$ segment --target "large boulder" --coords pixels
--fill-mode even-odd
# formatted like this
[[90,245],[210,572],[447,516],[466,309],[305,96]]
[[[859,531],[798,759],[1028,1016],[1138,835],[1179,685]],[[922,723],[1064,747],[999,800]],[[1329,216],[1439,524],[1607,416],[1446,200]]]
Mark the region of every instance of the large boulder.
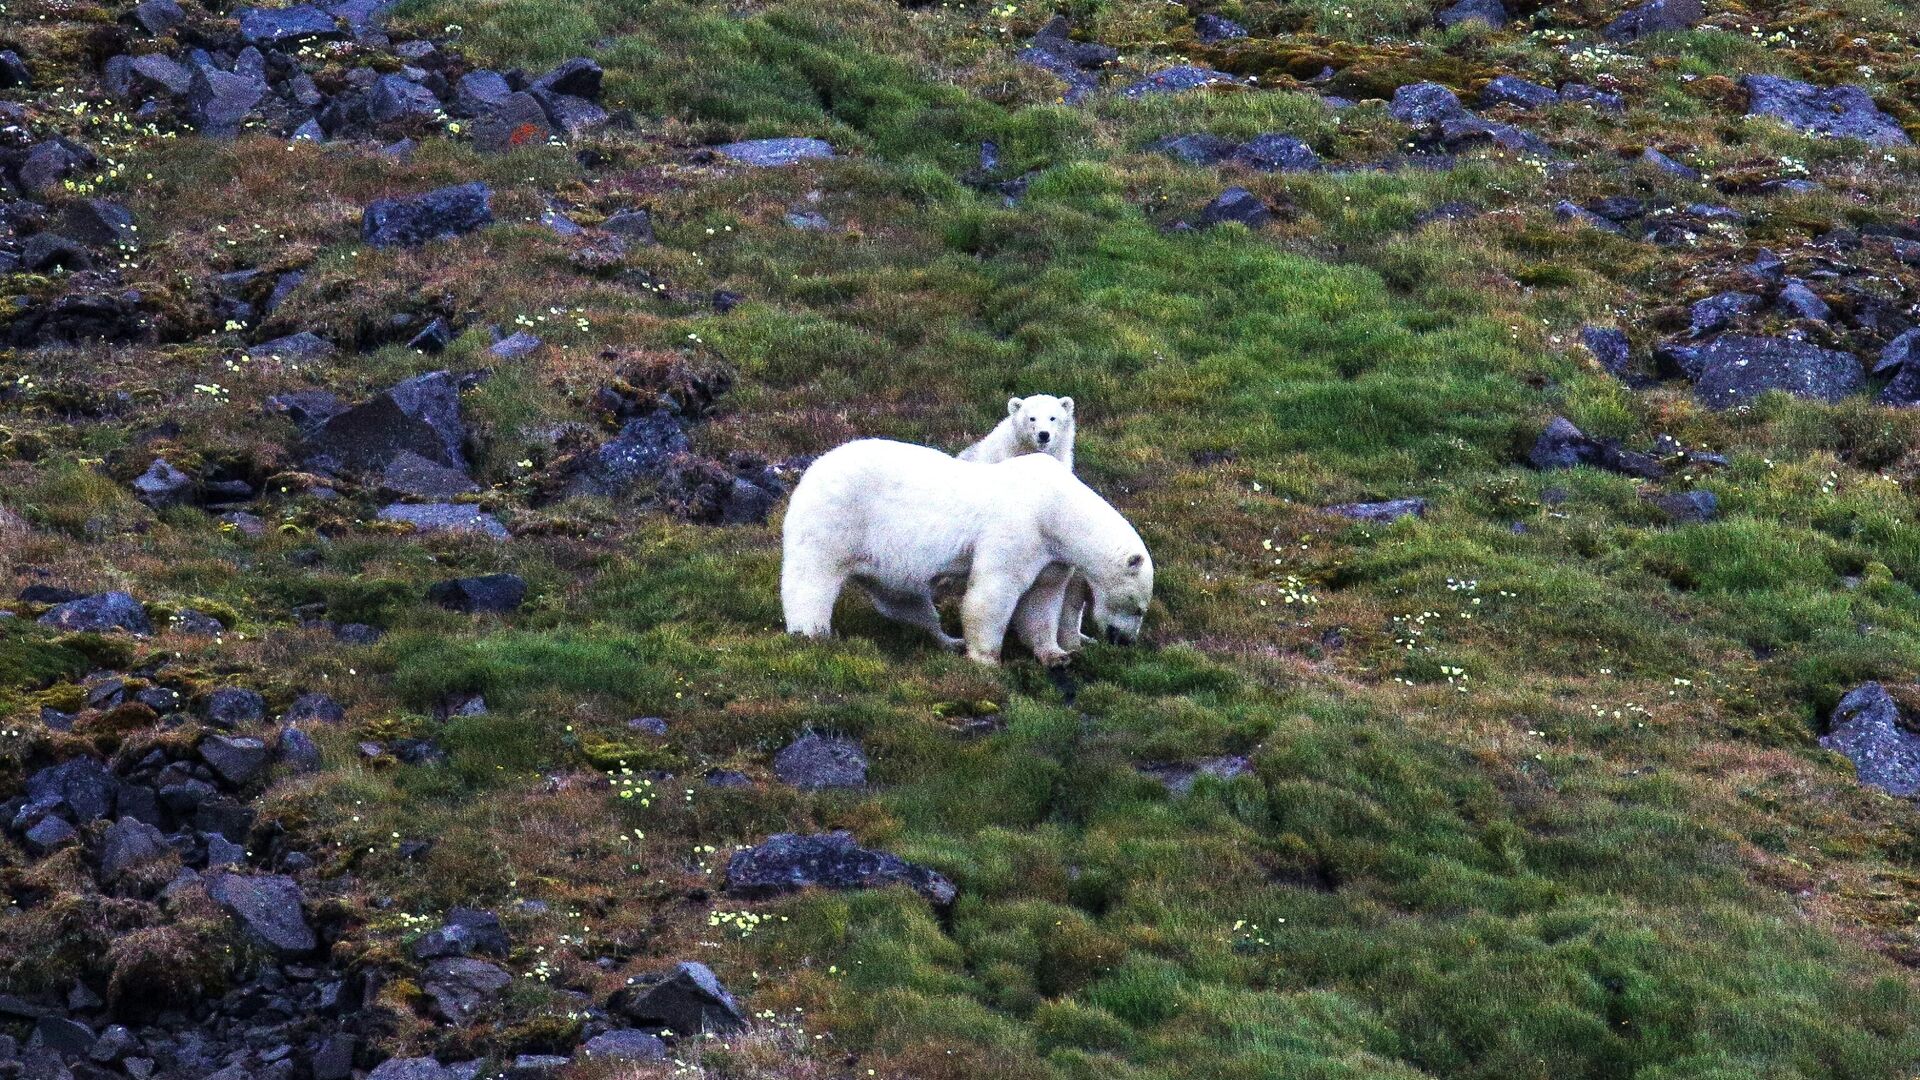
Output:
[[735,1000],[709,968],[697,962],[682,962],[670,970],[641,978],[614,994],[608,1004],[609,1011],[646,1026],[662,1028],[679,1037],[690,1037],[705,1032],[724,1034],[738,1031],[747,1027],[747,1018]]
[[199,755],[221,778],[234,787],[244,787],[264,772],[270,759],[269,751],[262,739],[251,737],[232,737],[216,734],[205,737],[197,748]]
[[1619,15],[1603,30],[1603,36],[1612,41],[1629,41],[1655,33],[1689,30],[1705,17],[1705,10],[1700,0],[1650,0]]
[[805,790],[864,787],[869,761],[854,740],[809,733],[792,742],[775,756],[773,764],[775,773],[785,784]]
[[362,234],[364,240],[376,247],[418,247],[432,240],[457,237],[493,222],[490,186],[480,182],[472,182],[407,197],[379,200],[368,206],[363,213]]
[[1318,168],[1322,160],[1308,144],[1295,137],[1279,133],[1266,133],[1257,136],[1232,152],[1231,160],[1262,172],[1279,172],[1310,171]]
[[234,12],[240,23],[240,34],[247,42],[263,49],[282,46],[303,40],[343,36],[335,21],[327,12],[311,3],[281,8],[243,8]]
[[114,591],[61,603],[42,615],[37,621],[42,625],[70,632],[103,632],[120,629],[143,636],[152,632],[151,624],[141,604],[126,592]]
[[1874,146],[1909,145],[1911,140],[1896,120],[1878,108],[1866,91],[1856,86],[1845,85],[1824,89],[1801,81],[1770,75],[1748,75],[1741,80],[1750,92],[1749,115],[1774,117],[1801,131],[1829,137],[1858,139]]
[[552,124],[545,107],[532,93],[522,91],[509,94],[498,102],[484,106],[478,118],[471,126],[471,135],[477,148],[487,153],[502,153],[528,146],[542,146],[553,133]]
[[311,466],[364,472],[383,469],[407,451],[434,463],[463,471],[467,468],[464,446],[467,433],[461,415],[458,380],[443,370],[408,379],[367,402],[325,418],[306,439],[306,459]]
[[1866,379],[1859,360],[1848,353],[1822,348],[1800,340],[1739,335],[1726,335],[1700,346],[1670,345],[1663,348],[1662,358],[1677,366],[1695,382],[1695,398],[1710,408],[1726,408],[1748,403],[1768,391],[1779,390],[1800,397],[1834,402],[1863,388]]
[[1823,747],[1841,753],[1854,763],[1859,780],[1896,796],[1909,797],[1920,795],[1920,735],[1907,721],[1901,709],[1879,682],[1866,682],[1844,696],[1831,714],[1829,732],[1818,740]]
[[512,976],[494,963],[466,957],[447,957],[430,962],[421,979],[422,988],[433,1003],[436,1014],[449,1023],[460,1024],[470,1023],[494,1001],[512,982]]
[[309,955],[317,946],[317,939],[303,911],[304,896],[299,886],[292,878],[281,875],[244,875],[220,870],[204,877],[207,895],[239,922],[251,937],[281,959],[290,959]]
[[734,853],[727,867],[725,889],[727,895],[751,899],[764,899],[812,887],[839,889],[877,888],[899,883],[910,886],[937,907],[948,907],[958,894],[952,883],[939,873],[907,862],[893,854],[859,847],[848,832],[806,835],[787,833],[773,835],[759,845]]

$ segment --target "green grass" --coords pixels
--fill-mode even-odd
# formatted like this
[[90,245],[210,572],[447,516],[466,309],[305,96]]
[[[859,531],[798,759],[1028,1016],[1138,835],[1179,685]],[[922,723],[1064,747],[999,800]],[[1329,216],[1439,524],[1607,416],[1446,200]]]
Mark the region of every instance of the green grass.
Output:
[[[1455,167],[1237,177],[1283,211],[1269,229],[1175,233],[1226,181],[1142,150],[1167,133],[1291,131],[1349,165],[1395,152],[1405,135],[1373,104],[1335,115],[1304,92],[1227,92],[1068,109],[1000,54],[1053,7],[903,9],[865,0],[758,4],[407,0],[401,18],[456,37],[475,60],[532,69],[586,51],[607,65],[610,102],[641,114],[640,131],[597,138],[606,170],[545,147],[494,160],[432,142],[407,166],[246,141],[217,151],[185,139],[138,151],[157,179],[125,193],[175,253],[224,268],[301,249],[314,266],[280,318],[351,340],[366,313],[408,309],[426,292],[481,324],[531,318],[553,346],[468,395],[489,503],[523,531],[509,546],[401,537],[366,527],[370,498],[287,499],[268,539],[246,544],[187,514],[147,515],[123,490],[156,451],[243,453],[271,475],[294,465],[256,398],[298,384],[362,393],[435,362],[388,347],[299,371],[226,370],[210,345],[31,360],[42,376],[140,392],[131,416],[89,427],[52,422],[53,390],[0,417],[35,443],[3,466],[11,505],[47,530],[34,555],[71,573],[129,580],[147,601],[223,604],[266,632],[228,645],[181,644],[179,663],[287,691],[323,685],[354,708],[319,777],[275,787],[268,808],[400,912],[543,898],[557,910],[514,927],[572,986],[608,990],[629,971],[704,958],[755,1008],[793,1012],[830,1038],[814,1059],[915,1078],[1905,1078],[1917,1059],[1914,809],[1864,792],[1813,740],[1817,717],[1860,679],[1910,683],[1920,671],[1913,417],[1868,405],[1764,401],[1744,413],[1707,414],[1673,387],[1627,391],[1572,346],[1584,322],[1618,323],[1645,346],[1657,317],[1743,246],[1708,236],[1699,251],[1653,249],[1550,223],[1547,198],[1616,193],[1613,168],[1646,141],[1694,144],[1692,160],[1838,167],[1842,151],[1729,118],[1696,78],[1816,60],[1713,30],[1633,46],[1636,109],[1620,128],[1566,109],[1541,122],[1586,151],[1564,177],[1481,154]],[[832,643],[779,634],[777,530],[691,528],[627,504],[542,498],[609,368],[603,349],[686,350],[739,376],[695,445],[784,457],[875,434],[958,448],[992,424],[1009,393],[1071,393],[1080,404],[1080,472],[1128,513],[1154,551],[1160,586],[1143,648],[1087,650],[1070,706],[1024,658],[984,671],[846,601]],[[1426,7],[1250,3],[1221,9],[1352,63],[1356,80],[1508,67],[1573,77],[1552,39],[1424,30]],[[902,890],[748,904],[714,897],[726,852],[772,832],[840,828],[950,875],[961,895],[948,921]],[[286,171],[342,204],[484,175],[512,224],[410,255],[359,252],[350,220],[319,197],[289,198]],[[1660,431],[1732,459],[1652,485],[1587,470],[1539,475],[1519,463],[1553,414],[1642,448]],[[856,736],[874,759],[870,792],[706,789],[709,768],[768,778],[771,754],[807,729]],[[654,209],[663,242],[609,275],[576,273],[563,243],[520,221],[559,195],[585,220],[637,203]],[[1142,71],[1161,66],[1187,22],[1167,5],[1101,0],[1071,10]],[[0,704],[11,713],[85,666],[41,630],[0,625]],[[827,137],[843,159],[774,173],[695,164],[697,144],[784,134]],[[518,616],[472,619],[425,605],[432,581],[504,569],[527,576],[533,596]],[[390,632],[378,647],[347,652],[293,632],[286,611],[313,602]],[[1252,772],[1173,796],[1140,767],[1235,753]],[[359,760],[356,741],[433,733],[453,759],[444,771]],[[1325,503],[1410,495],[1433,501],[1426,519],[1371,527],[1315,513]],[[1014,207],[960,182],[986,138],[1032,186]],[[1673,527],[1643,495],[1701,487],[1720,497],[1719,521]],[[795,234],[780,213],[813,190],[840,233]],[[1478,221],[1413,229],[1415,215],[1454,198],[1500,211]],[[706,911],[752,908],[780,919],[742,938],[709,928]],[[1913,184],[1890,168],[1858,180],[1888,207],[1914,206]],[[369,915],[347,949],[389,963],[396,931]],[[483,693],[488,716],[429,720],[447,694]],[[277,226],[226,245],[214,226],[239,215]],[[1873,9],[1875,35],[1911,33],[1907,14]],[[181,426],[155,450],[133,438],[163,416]],[[1781,217],[1835,213],[1839,201],[1776,204]],[[512,1022],[485,1038],[502,1053],[530,1045]],[[714,287],[749,297],[725,317],[704,307]],[[0,748],[17,765],[48,748],[39,735]],[[568,1003],[533,990],[513,1020]],[[419,861],[399,858],[400,837],[438,841]],[[669,721],[664,740],[628,728],[642,714]],[[190,391],[217,376],[230,402]]]

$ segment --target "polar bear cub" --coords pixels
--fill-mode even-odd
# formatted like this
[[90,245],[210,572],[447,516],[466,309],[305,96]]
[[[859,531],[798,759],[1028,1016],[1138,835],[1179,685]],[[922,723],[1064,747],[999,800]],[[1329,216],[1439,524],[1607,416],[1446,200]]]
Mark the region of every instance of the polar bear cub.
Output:
[[[928,447],[868,438],[846,444],[823,455],[808,468],[794,490],[783,527],[782,604],[789,633],[827,636],[837,597],[849,581],[861,587],[888,618],[926,629],[944,644],[981,663],[996,664],[1017,607],[1044,574],[1076,571],[1087,579],[1094,621],[1112,642],[1129,644],[1138,634],[1153,591],[1153,562],[1138,534],[1120,513],[1051,456],[1027,453],[993,465],[960,460]],[[934,585],[942,577],[964,577],[967,583],[962,606],[963,640],[945,634],[934,601]],[[1046,663],[1065,662],[1058,645],[1037,652]]]
[[986,437],[956,455],[962,460],[995,463],[1023,454],[1040,453],[1053,457],[1072,470],[1076,428],[1074,399],[1043,395],[1008,398],[1008,414]]

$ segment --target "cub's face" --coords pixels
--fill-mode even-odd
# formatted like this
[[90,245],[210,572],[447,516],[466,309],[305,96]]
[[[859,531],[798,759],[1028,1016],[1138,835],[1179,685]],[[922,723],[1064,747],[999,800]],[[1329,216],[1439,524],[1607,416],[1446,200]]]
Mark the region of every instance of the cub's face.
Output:
[[1093,582],[1093,618],[1111,644],[1130,645],[1138,638],[1144,617],[1151,600],[1154,570],[1150,556],[1142,550],[1125,558],[1121,566],[1104,582]]
[[1066,438],[1074,423],[1074,403],[1072,398],[1046,395],[1036,395],[1024,398],[1009,398],[1008,414],[1013,421],[1021,444],[1031,450],[1043,453],[1049,452]]

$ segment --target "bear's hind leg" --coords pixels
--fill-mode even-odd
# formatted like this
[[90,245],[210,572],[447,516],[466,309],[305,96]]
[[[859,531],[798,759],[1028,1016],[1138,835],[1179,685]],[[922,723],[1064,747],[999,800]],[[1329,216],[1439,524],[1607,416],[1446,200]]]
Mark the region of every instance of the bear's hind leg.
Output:
[[890,594],[869,586],[866,591],[882,615],[891,620],[924,629],[934,636],[942,648],[957,652],[964,644],[963,640],[946,633],[930,591],[912,596],[904,594]]
[[1071,567],[1057,563],[1048,566],[1019,600],[1012,618],[1014,632],[1042,664],[1049,667],[1063,666],[1071,661],[1071,650],[1062,643],[1060,629],[1066,616],[1061,606],[1066,601]]

